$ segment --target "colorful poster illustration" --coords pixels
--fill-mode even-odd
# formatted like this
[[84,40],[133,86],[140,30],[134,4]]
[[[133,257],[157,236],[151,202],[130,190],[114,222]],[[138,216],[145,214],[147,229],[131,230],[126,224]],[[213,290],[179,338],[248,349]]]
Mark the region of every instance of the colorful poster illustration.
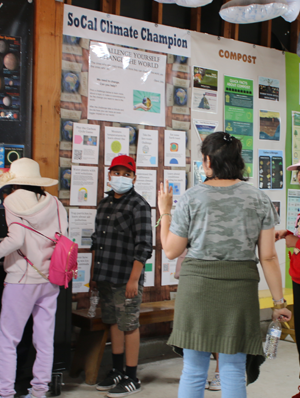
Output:
[[137,193],[138,193],[149,203],[150,207],[156,207],[156,177],[157,171],[155,170],[151,170],[137,169],[136,172],[136,176],[135,189]]
[[161,274],[161,286],[170,285],[177,285],[179,282],[179,280],[174,278],[176,269],[177,258],[172,260],[168,259],[163,250],[160,252],[162,253]]
[[218,122],[216,121],[211,121],[203,120],[193,119],[193,122],[195,130],[200,141],[201,143],[205,138],[206,136],[216,131],[218,126]]
[[77,243],[79,248],[90,248],[92,243],[91,236],[95,229],[95,225],[96,209],[73,209],[69,208],[69,238],[76,243]]
[[90,45],[89,74],[88,119],[121,122],[138,123],[155,126],[165,126],[165,80],[166,56],[161,54],[145,52],[109,44],[91,41]]
[[262,140],[268,140],[279,141],[280,139],[280,123],[281,121],[280,116],[280,112],[276,112],[265,110],[260,110],[260,133],[259,138]]
[[184,131],[165,130],[165,142],[164,149],[165,147],[164,158],[164,166],[182,167],[186,167],[186,132]]
[[[300,160],[300,112],[292,111],[292,164],[297,164]],[[297,175],[297,171],[292,171],[291,176],[291,184],[296,185],[298,185]]]
[[173,188],[173,206],[175,207],[183,194],[185,193],[187,183],[185,170],[164,170],[164,181],[168,180],[169,182],[169,186]]
[[99,160],[99,140],[100,126],[96,125],[79,123],[73,123],[73,135],[72,158],[72,162],[76,163],[89,164],[98,164]]
[[152,253],[151,258],[146,261],[145,265],[144,282],[144,286],[147,287],[151,287],[155,286],[155,250],[153,250]]
[[140,129],[138,135],[137,161],[136,163],[138,167],[158,167],[158,130],[154,130]]
[[115,127],[111,127],[105,126],[105,165],[110,166],[112,159],[117,156],[122,155],[129,155],[129,128]]
[[193,66],[193,92],[192,109],[204,112],[217,113],[218,93],[218,71],[197,66]]
[[259,168],[258,166],[259,174],[259,189],[266,190],[276,190],[283,189],[284,183],[284,177],[283,166],[284,164],[283,151],[269,150],[259,150]]
[[98,175],[98,167],[78,166],[72,166],[71,181],[70,204],[72,206],[97,206],[97,197]]
[[243,145],[242,153],[246,166],[246,172],[251,178],[253,175],[253,80],[238,78],[236,77],[224,76],[225,104],[225,131],[234,136],[242,141],[242,147]]
[[6,144],[0,144],[0,169],[6,169],[10,168],[11,163],[16,160],[22,158],[24,153],[24,145]]
[[260,76],[259,79],[259,98],[268,100],[279,101],[279,94],[280,82],[278,79],[274,79]]
[[21,87],[20,81],[21,71],[20,57],[21,39],[20,37],[13,37],[0,35],[0,51],[2,66],[0,70],[0,120],[4,120],[17,121],[21,120],[20,86]]
[[91,269],[92,257],[92,253],[78,253],[78,268],[77,279],[73,279],[72,282],[72,293],[84,293],[89,291],[90,273]]
[[291,231],[292,232],[294,232],[295,228],[295,224],[297,217],[300,212],[300,190],[298,189],[288,189],[287,213],[287,229]]
[[205,173],[203,168],[202,161],[195,161],[194,159],[193,164],[193,186],[203,183],[205,181],[206,177]]

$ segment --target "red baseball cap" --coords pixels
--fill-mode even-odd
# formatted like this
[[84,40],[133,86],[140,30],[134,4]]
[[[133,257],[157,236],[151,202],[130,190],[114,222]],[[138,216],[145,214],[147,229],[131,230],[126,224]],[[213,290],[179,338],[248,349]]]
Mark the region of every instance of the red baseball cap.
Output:
[[125,155],[122,155],[118,156],[113,159],[109,168],[109,170],[117,166],[123,166],[127,168],[135,173],[136,171],[136,165],[134,160],[132,157]]

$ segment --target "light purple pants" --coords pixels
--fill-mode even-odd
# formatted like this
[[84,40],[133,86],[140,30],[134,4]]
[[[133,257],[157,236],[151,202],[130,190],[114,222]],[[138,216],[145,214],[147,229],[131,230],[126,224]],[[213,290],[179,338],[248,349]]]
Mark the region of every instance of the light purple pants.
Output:
[[54,337],[55,317],[59,287],[50,283],[42,284],[6,284],[4,288],[2,299],[2,308],[0,316],[0,396],[4,398],[13,398],[15,393],[14,387],[16,374],[16,348],[22,337],[25,326],[31,313],[33,317],[33,344],[36,350],[36,358],[33,366],[32,394],[39,398],[43,397],[48,390],[48,384],[51,380],[53,361],[53,343]]

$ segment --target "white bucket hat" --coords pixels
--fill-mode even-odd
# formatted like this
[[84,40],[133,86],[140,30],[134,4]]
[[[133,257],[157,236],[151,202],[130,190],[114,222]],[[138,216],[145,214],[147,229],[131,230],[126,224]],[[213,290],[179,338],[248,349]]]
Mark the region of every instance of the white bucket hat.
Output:
[[11,163],[11,166],[9,171],[3,174],[0,178],[0,188],[6,185],[25,185],[47,187],[52,186],[58,184],[58,180],[47,178],[41,177],[39,164],[35,161],[31,159],[27,158],[20,158]]
[[288,167],[287,166],[287,170],[291,171],[296,170],[300,170],[300,162],[297,163],[292,165]]

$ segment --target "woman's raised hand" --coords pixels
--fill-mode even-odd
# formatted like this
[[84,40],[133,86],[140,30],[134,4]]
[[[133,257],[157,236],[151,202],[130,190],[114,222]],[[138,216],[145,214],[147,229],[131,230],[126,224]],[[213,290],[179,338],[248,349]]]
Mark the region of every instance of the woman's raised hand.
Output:
[[167,179],[166,182],[165,190],[163,182],[160,183],[160,189],[158,192],[158,207],[161,215],[165,213],[171,213],[171,211],[173,203],[173,188],[169,187],[169,183]]

